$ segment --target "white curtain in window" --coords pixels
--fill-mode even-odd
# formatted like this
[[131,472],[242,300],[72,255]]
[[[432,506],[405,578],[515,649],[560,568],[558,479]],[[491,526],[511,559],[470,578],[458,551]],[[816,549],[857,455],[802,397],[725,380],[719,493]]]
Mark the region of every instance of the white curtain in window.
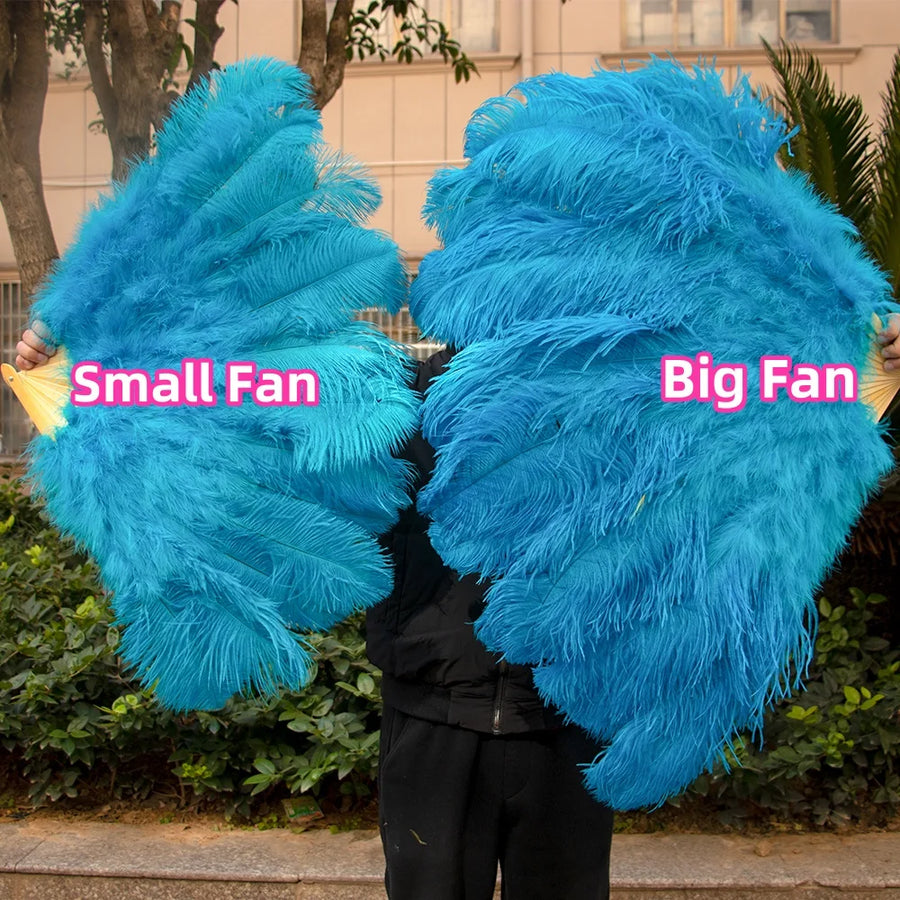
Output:
[[497,23],[497,0],[426,0],[424,5],[430,15],[442,21],[448,28],[452,38],[458,41],[465,52],[469,54],[497,50],[499,46]]
[[626,5],[626,41],[628,46],[685,47],[720,46],[724,41],[723,16],[723,0],[630,0]]
[[805,42],[827,42],[833,39],[833,23],[832,0],[624,0],[626,46],[670,49],[696,47],[741,46],[758,46],[762,37],[774,45],[782,34],[788,41]]
[[670,46],[673,42],[674,0],[629,0],[626,7],[626,28],[627,42],[629,46]]
[[831,0],[787,0],[786,5],[785,28],[785,36],[788,41],[805,42],[823,42],[830,41],[832,37],[832,5]]
[[761,37],[772,44],[778,42],[779,30],[779,0],[738,0],[738,7],[736,21],[736,44],[741,45],[759,45]]
[[467,53],[493,51],[499,48],[497,21],[497,0],[453,0],[453,17],[451,27],[453,36],[458,40]]
[[704,46],[721,45],[724,39],[723,28],[723,15],[722,0],[678,0],[678,46]]

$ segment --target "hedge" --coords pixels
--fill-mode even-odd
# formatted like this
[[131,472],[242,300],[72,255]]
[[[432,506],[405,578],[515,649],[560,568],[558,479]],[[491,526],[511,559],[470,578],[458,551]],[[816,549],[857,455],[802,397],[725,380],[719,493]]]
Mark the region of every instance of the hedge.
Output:
[[[365,659],[362,617],[353,617],[325,635],[311,637],[318,659],[318,675],[306,690],[270,700],[235,698],[220,712],[179,715],[161,708],[125,671],[115,652],[119,637],[93,563],[54,530],[14,480],[0,477],[0,733],[9,779],[24,778],[32,804],[38,805],[65,797],[145,798],[166,783],[186,805],[218,797],[228,814],[251,815],[259,800],[328,791],[360,798],[369,792],[377,769],[380,673]],[[854,590],[841,605],[822,598],[815,660],[802,691],[768,712],[762,747],[748,735],[738,740],[730,773],[723,767],[698,779],[675,804],[697,798],[729,820],[762,815],[820,824],[887,820],[900,806],[900,652],[883,637],[873,633],[873,614],[884,598]]]

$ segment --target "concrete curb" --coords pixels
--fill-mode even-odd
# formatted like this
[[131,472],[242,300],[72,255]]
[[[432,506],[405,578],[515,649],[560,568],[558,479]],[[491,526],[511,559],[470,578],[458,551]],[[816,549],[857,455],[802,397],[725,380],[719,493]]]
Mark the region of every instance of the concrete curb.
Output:
[[[384,900],[382,851],[376,831],[359,831],[333,835],[327,832],[292,833],[281,829],[262,832],[226,831],[179,825],[78,824],[48,821],[0,824],[0,899],[18,900],[244,900]],[[753,900],[798,897],[811,900],[900,900],[900,832],[847,836],[822,835],[755,838],[709,835],[619,835],[613,841],[613,897],[627,900]]]

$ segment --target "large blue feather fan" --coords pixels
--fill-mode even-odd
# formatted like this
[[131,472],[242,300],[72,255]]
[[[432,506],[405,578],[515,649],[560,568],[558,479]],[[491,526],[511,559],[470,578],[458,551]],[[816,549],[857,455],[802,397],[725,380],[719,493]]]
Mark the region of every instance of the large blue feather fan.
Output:
[[[376,541],[405,502],[406,470],[391,454],[416,425],[417,413],[407,358],[388,339],[353,317],[360,308],[378,305],[395,312],[406,296],[406,277],[393,242],[361,225],[379,203],[378,189],[356,165],[324,147],[307,80],[293,65],[256,58],[218,72],[177,103],[157,142],[157,151],[85,219],[77,240],[50,278],[34,310],[75,362],[94,359],[105,368],[179,369],[182,358],[213,359],[218,403],[208,407],[66,406],[67,427],[32,444],[32,472],[56,523],[86,546],[97,559],[123,629],[122,653],[163,702],[175,708],[217,708],[234,692],[268,692],[308,681],[312,662],[298,630],[322,629],[389,593],[392,575]],[[320,379],[319,406],[227,406],[223,384],[226,362],[247,360],[267,369],[313,369]]]
[[[782,171],[774,156],[787,137],[785,124],[740,81],[729,94],[714,70],[658,61],[632,73],[599,71],[584,79],[557,73],[532,79],[478,109],[468,126],[465,169],[439,172],[431,183],[425,212],[445,245],[422,262],[410,308],[423,331],[462,349],[425,397],[424,433],[437,450],[436,472],[418,504],[432,519],[431,540],[450,566],[495,579],[476,628],[483,641],[511,661],[533,665],[541,695],[609,746],[585,772],[594,796],[620,809],[659,804],[716,761],[738,730],[759,730],[766,706],[786,694],[809,660],[815,612],[811,597],[892,455],[863,403],[760,402],[758,360],[778,353],[806,363],[852,363],[862,372],[873,312],[891,312],[884,276],[864,257],[849,223],[817,199],[803,177]],[[701,353],[749,368],[748,400],[740,412],[718,413],[710,403],[661,402],[661,357]]]

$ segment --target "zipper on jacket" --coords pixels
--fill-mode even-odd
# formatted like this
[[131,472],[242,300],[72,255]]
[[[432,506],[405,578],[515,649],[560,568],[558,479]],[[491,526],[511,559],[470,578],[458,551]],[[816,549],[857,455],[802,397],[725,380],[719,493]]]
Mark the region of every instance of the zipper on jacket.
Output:
[[501,725],[505,688],[508,675],[509,666],[505,660],[501,660],[498,665],[499,672],[495,694],[495,700],[493,713],[492,730],[493,734],[498,735],[502,733]]

